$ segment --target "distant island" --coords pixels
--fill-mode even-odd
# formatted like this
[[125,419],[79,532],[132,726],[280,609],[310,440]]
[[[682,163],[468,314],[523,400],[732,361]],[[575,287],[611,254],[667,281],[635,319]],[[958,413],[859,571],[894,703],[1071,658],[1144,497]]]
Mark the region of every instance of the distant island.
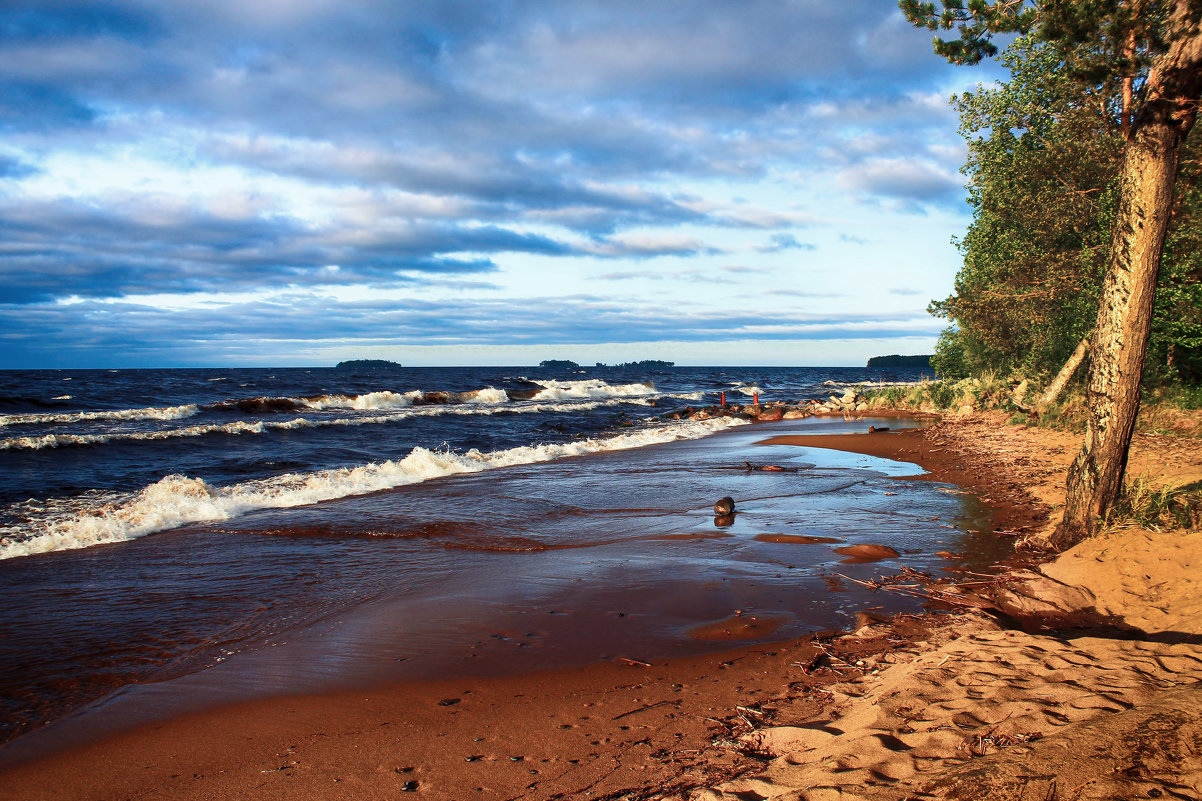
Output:
[[629,362],[620,364],[610,365],[600,362],[596,363],[596,367],[601,368],[607,368],[611,367],[621,369],[660,369],[674,367],[674,362],[658,360],[643,360],[636,362]]
[[386,370],[401,368],[401,364],[387,360],[369,359],[358,359],[339,362],[334,369]]
[[930,362],[932,355],[889,355],[868,358],[867,368],[892,367],[930,368]]
[[[595,363],[595,367],[600,368],[625,369],[661,369],[675,367],[674,362],[658,360],[644,360],[611,365],[600,362]],[[571,369],[581,367],[576,362],[568,360],[546,360],[539,363],[539,367],[546,369]]]

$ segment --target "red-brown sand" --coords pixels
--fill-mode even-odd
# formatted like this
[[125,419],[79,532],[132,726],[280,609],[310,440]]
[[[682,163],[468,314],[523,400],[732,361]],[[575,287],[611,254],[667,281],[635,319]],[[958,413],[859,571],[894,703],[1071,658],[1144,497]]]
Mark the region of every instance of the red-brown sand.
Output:
[[[633,660],[525,676],[415,683],[365,692],[270,699],[192,714],[0,771],[0,799],[459,799],[646,798],[732,799],[935,798],[1198,798],[1202,783],[1201,647],[1180,638],[1202,632],[1202,610],[1150,613],[1147,586],[1160,580],[1164,606],[1201,596],[1194,562],[1202,535],[1184,534],[1173,540],[1126,531],[1144,544],[1118,569],[1103,549],[1128,549],[1126,541],[1094,542],[1057,560],[1059,580],[1091,585],[1089,564],[1108,565],[1093,596],[1116,619],[1128,618],[1145,634],[1058,637],[1006,629],[979,613],[901,618],[846,634],[649,665]],[[1076,437],[1013,427],[980,416],[913,432],[778,440],[919,462],[937,479],[959,483],[987,497],[1003,529],[1030,535],[1045,526]],[[1140,441],[1131,464],[1155,474],[1160,454],[1174,450],[1189,469],[1174,468],[1176,477],[1202,476],[1202,450],[1193,445]],[[1028,797],[1011,791],[1029,785],[1039,792]],[[1120,738],[1152,727],[1156,736]]]

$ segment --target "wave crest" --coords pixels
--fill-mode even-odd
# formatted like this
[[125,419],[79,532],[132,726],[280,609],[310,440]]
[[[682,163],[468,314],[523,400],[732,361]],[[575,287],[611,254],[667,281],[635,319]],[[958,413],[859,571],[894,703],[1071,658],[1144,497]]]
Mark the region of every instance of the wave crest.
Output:
[[654,394],[655,388],[650,382],[619,385],[612,385],[601,379],[585,379],[572,381],[538,380],[544,389],[535,393],[532,400],[558,400],[609,397],[640,397]]
[[[383,490],[451,475],[540,462],[603,451],[630,449],[682,439],[694,439],[746,422],[735,418],[719,418],[675,423],[604,438],[508,449],[486,453],[475,449],[462,453],[415,448],[405,458],[347,468],[289,474],[217,488],[198,478],[172,474],[134,494],[59,500],[31,513],[33,518],[0,528],[0,559],[125,541],[186,524],[226,520],[256,509],[292,507]],[[32,530],[32,536],[19,536]]]
[[190,417],[198,413],[199,409],[194,403],[168,407],[155,407],[136,409],[89,411],[62,413],[35,413],[0,415],[0,427],[15,425],[60,424],[95,421],[175,420]]

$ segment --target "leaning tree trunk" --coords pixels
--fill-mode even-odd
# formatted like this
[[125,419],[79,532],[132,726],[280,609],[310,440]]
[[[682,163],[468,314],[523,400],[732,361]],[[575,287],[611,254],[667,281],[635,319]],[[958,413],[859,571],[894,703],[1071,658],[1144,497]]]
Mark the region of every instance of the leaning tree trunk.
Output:
[[1202,38],[1196,25],[1187,21],[1190,0],[1178,0],[1171,24],[1173,39],[1168,51],[1156,61],[1148,76],[1146,101],[1126,146],[1121,177],[1121,196],[1091,349],[1087,393],[1089,413],[1085,442],[1069,470],[1063,518],[1052,535],[1052,546],[1062,550],[1097,532],[1107,510],[1122,486],[1130,443],[1139,406],[1140,389],[1162,249],[1171,213],[1180,146],[1194,121],[1202,85]]
[[1036,409],[1040,411],[1044,410],[1058,399],[1064,391],[1072,377],[1076,372],[1083,361],[1091,342],[1086,338],[1081,341],[1050,385],[1036,403]]

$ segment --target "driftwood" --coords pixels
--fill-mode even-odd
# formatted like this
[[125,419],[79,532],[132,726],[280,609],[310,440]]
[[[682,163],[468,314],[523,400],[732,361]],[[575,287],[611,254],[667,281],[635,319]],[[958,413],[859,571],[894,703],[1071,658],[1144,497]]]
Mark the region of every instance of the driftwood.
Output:
[[800,468],[796,467],[783,467],[775,465],[765,465],[759,466],[751,464],[745,460],[744,465],[746,470],[751,471],[778,472],[798,472]]
[[611,720],[616,721],[637,713],[666,705],[680,705],[681,699],[665,699],[633,709],[615,716]]
[[631,666],[651,667],[651,664],[643,661],[619,656],[618,661]]

